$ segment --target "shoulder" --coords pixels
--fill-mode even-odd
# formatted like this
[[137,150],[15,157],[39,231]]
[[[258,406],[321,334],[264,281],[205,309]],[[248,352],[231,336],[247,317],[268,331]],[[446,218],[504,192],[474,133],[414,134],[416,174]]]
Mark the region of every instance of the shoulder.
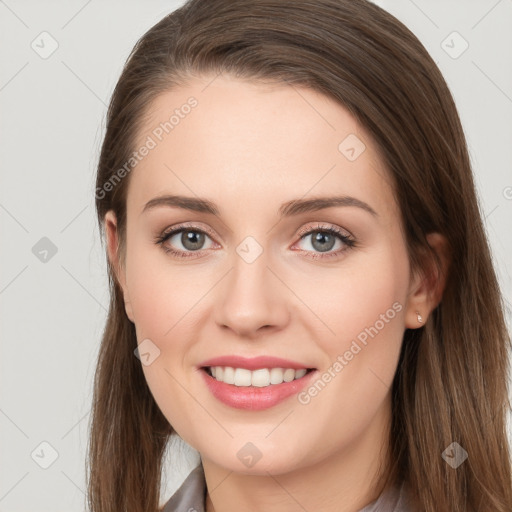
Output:
[[202,464],[200,464],[192,470],[177,490],[159,511],[163,512],[193,512],[205,512],[206,483]]
[[[189,474],[178,489],[165,504],[159,512],[205,512],[206,484],[203,467],[201,463],[189,473]],[[358,512],[414,512],[410,502],[408,487],[404,481],[400,485],[391,487],[384,490],[376,500],[363,508]]]
[[414,512],[411,502],[408,487],[404,480],[400,484],[392,486],[384,490],[376,500],[363,508],[358,512]]

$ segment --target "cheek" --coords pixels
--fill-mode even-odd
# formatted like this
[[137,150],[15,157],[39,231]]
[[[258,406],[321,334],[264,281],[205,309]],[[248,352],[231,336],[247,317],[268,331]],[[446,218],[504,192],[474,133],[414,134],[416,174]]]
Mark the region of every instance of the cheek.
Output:
[[[341,341],[354,338],[368,327],[376,323],[381,327],[381,315],[386,316],[384,320],[400,318],[399,311],[405,309],[405,302],[408,286],[409,265],[405,249],[398,250],[393,248],[393,244],[390,242],[376,249],[366,252],[362,249],[352,254],[336,268],[324,268],[320,271],[312,272],[310,278],[296,281],[295,290],[313,312],[317,313],[319,318],[330,332],[331,336],[323,336],[326,341],[337,339]],[[400,324],[397,332],[403,328],[400,321],[386,322],[386,330],[392,324]],[[322,323],[317,321],[317,327],[322,330]]]
[[[382,399],[393,379],[399,356],[405,325],[404,315],[409,279],[408,259],[404,246],[399,251],[391,242],[374,251],[361,252],[343,264],[335,274],[331,271],[316,276],[314,287],[303,287],[300,292],[307,300],[308,306],[317,313],[323,323],[311,321],[310,334],[326,355],[324,366],[328,368],[338,363],[331,373],[336,374],[336,384],[326,387],[355,391],[346,399],[356,405],[360,399],[375,404]],[[324,332],[320,337],[319,330]]]
[[181,318],[186,322],[187,312],[198,299],[200,280],[196,279],[193,272],[183,272],[179,265],[173,264],[160,247],[154,245],[141,237],[138,241],[134,233],[134,240],[133,249],[128,248],[127,259],[127,287],[136,326],[140,332],[140,336],[162,340],[172,336],[173,330],[181,326]]

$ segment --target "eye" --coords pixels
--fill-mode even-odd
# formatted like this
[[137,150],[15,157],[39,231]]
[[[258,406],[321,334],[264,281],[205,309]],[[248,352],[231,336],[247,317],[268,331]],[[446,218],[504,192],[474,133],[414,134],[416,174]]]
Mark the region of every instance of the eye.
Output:
[[[193,226],[182,226],[184,225],[175,227],[171,231],[166,231],[156,238],[155,243],[160,244],[166,253],[170,253],[177,257],[185,258],[190,257],[194,257],[196,253],[208,248],[210,247],[204,247],[205,240],[210,237],[205,231]],[[178,244],[178,249],[172,248],[177,246]],[[180,243],[183,249],[179,247]]]
[[[337,256],[351,248],[355,247],[356,243],[352,236],[333,225],[317,225],[312,229],[311,228],[299,231],[300,241],[310,239],[309,245],[315,250],[320,252],[314,252],[310,255],[313,259],[326,258]],[[337,251],[331,252],[337,241],[341,247]],[[321,253],[326,253],[325,255]]]
[[[356,246],[356,240],[347,232],[345,232],[333,225],[327,225],[320,224],[301,230],[298,234],[300,238],[299,242],[304,241],[311,237],[310,244],[314,251],[302,249],[302,252],[307,253],[309,257],[314,259],[334,257],[338,256],[351,248]],[[192,225],[178,225],[156,237],[155,243],[161,245],[164,251],[178,258],[183,258],[198,257],[201,252],[213,246],[204,247],[206,239],[212,240],[213,235],[211,235],[204,230]],[[330,252],[336,244],[336,241],[341,248],[333,252]],[[182,248],[179,247],[180,243]]]

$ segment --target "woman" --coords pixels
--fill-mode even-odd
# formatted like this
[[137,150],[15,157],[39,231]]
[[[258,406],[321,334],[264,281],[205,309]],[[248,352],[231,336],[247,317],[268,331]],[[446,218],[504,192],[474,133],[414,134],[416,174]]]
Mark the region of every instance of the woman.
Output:
[[[499,290],[480,214],[463,130],[451,95],[436,65],[416,37],[389,13],[366,1],[192,0],[159,22],[140,39],[129,58],[113,94],[98,168],[96,193],[98,220],[107,242],[111,303],[97,367],[90,445],[89,503],[92,511],[216,510],[443,511],[512,510],[510,453],[506,435],[508,339]],[[178,435],[198,451],[202,461],[163,508],[158,506],[164,449],[172,435]]]

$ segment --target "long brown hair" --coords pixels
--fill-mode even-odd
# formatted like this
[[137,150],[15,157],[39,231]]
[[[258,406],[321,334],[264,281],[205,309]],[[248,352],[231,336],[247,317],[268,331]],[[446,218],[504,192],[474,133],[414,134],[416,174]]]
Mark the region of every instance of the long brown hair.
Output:
[[[425,234],[435,231],[445,236],[450,246],[451,263],[442,300],[422,329],[405,330],[399,363],[392,388],[392,421],[389,443],[389,466],[383,470],[385,486],[405,480],[417,510],[461,512],[488,510],[507,512],[512,510],[511,465],[505,418],[510,407],[507,385],[510,343],[504,319],[504,308],[478,204],[464,133],[451,93],[437,66],[419,40],[391,14],[366,0],[191,0],[153,26],[137,43],[129,57],[111,99],[97,173],[96,206],[101,234],[106,211],[113,210],[117,217],[121,260],[124,253],[128,175],[119,180],[120,170],[130,158],[149,104],[161,93],[179,85],[188,76],[222,72],[254,80],[273,80],[311,88],[336,100],[352,114],[372,138],[390,174],[405,227],[404,235],[413,269],[420,268],[429,249]],[[134,352],[137,345],[134,326],[126,315],[121,289],[107,257],[111,298],[95,376],[88,459],[88,502],[92,512],[154,512],[158,510],[163,456],[171,435],[177,435],[154,401]],[[442,452],[454,441],[467,451],[469,457],[455,470],[443,460]]]

